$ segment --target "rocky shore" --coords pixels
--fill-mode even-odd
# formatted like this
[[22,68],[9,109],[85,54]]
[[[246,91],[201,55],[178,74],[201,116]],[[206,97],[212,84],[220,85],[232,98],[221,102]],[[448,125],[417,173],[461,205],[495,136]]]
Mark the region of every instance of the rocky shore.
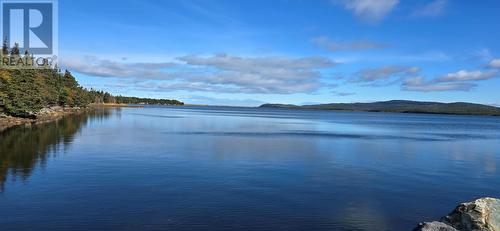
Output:
[[38,113],[34,114],[32,118],[28,118],[16,117],[5,115],[0,109],[0,132],[12,127],[19,126],[30,126],[36,124],[44,123],[53,121],[63,117],[63,116],[67,115],[100,108],[121,108],[125,107],[134,108],[140,108],[144,106],[138,105],[119,104],[113,103],[106,103],[104,104],[91,104],[84,108],[76,107],[65,107],[57,106],[46,108],[41,109]]
[[27,118],[15,117],[10,116],[0,113],[0,132],[12,127],[19,126],[30,126],[36,124],[48,122],[56,120],[66,115],[71,114],[85,110],[85,108],[74,107],[70,108],[66,107],[54,106],[56,107],[44,108],[41,110],[31,118]]
[[457,207],[448,215],[440,219],[440,221],[424,222],[419,224],[413,231],[500,231],[500,199],[492,198],[482,198],[474,201],[461,204]]

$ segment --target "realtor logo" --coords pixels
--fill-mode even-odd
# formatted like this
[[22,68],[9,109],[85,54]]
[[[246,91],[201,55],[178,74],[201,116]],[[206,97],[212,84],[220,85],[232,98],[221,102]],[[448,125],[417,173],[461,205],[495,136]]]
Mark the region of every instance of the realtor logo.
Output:
[[18,43],[20,49],[23,53],[27,50],[30,54],[48,56],[55,56],[57,49],[57,0],[0,0],[1,14],[2,40],[6,40],[10,48],[14,47],[14,43]]

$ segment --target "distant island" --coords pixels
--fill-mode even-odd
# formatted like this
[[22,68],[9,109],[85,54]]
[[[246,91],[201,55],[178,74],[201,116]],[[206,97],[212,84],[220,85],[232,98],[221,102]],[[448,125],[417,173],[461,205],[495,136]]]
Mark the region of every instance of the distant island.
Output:
[[369,103],[334,103],[328,104],[306,105],[301,106],[288,104],[264,104],[259,107],[262,108],[272,108],[295,109],[331,110],[342,111],[378,112],[412,113],[446,114],[467,115],[479,115],[500,116],[500,108],[486,105],[461,102],[450,103],[430,102],[425,102],[402,100],[393,100],[389,101],[385,101]]

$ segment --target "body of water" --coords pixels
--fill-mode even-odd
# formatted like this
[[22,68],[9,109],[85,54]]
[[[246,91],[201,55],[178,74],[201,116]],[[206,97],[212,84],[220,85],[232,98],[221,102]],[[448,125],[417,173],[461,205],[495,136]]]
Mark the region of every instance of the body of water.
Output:
[[0,230],[277,230],[410,230],[420,221],[438,219],[452,210],[458,203],[485,196],[500,197],[500,118],[496,117],[320,111],[208,107],[146,107],[113,109],[69,116],[56,122],[25,128],[16,128],[0,134]]

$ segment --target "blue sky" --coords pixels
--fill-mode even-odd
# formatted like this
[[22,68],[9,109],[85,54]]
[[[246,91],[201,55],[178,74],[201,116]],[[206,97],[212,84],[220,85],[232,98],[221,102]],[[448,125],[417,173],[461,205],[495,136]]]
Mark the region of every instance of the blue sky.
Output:
[[500,86],[500,31],[497,24],[500,20],[500,1],[486,1],[432,0],[380,0],[376,1],[366,0],[182,0],[161,1],[157,0],[83,1],[59,0],[59,53],[62,66],[71,70],[84,87],[104,90],[117,94],[143,97],[174,98],[195,104],[215,104],[253,106],[263,103],[290,103],[297,104],[343,102],[366,102],[395,99],[450,102],[461,101],[500,105],[500,96],[497,92]]

